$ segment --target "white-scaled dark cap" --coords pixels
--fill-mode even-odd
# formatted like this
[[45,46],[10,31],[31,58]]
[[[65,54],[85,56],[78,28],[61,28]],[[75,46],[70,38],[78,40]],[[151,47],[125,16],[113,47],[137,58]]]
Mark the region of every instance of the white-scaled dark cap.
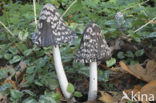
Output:
[[102,59],[106,60],[110,58],[111,56],[111,50],[108,46],[100,28],[97,24],[91,23],[93,24],[89,24],[86,28],[83,33],[83,37],[81,41],[79,49],[76,55],[76,62],[87,63],[96,62]]
[[32,36],[32,39],[33,43],[34,43],[40,46],[49,46],[53,45],[54,46],[58,45],[62,45],[62,44],[70,42],[74,39],[76,38],[76,34],[69,29],[62,19],[58,11],[53,5],[48,3],[49,4],[44,5],[44,6],[40,14],[39,21],[37,28],[37,29],[36,33]]

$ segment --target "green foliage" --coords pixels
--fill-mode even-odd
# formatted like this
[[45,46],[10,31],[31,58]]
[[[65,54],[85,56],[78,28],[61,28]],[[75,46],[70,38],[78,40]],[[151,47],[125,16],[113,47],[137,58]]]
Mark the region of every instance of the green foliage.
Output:
[[10,91],[11,99],[12,102],[15,103],[19,102],[19,101],[24,94],[18,90],[11,89]]
[[[52,51],[52,47],[41,48],[35,45],[31,42],[31,38],[32,34],[36,31],[36,26],[34,22],[34,18],[32,1],[28,1],[12,2],[12,0],[3,0],[0,3],[0,20],[12,31],[14,35],[10,35],[0,24],[0,61],[6,62],[3,65],[12,65],[13,67],[8,69],[6,68],[0,68],[0,80],[1,82],[8,78],[15,78],[16,72],[21,72],[22,70],[19,64],[22,60],[27,66],[26,72],[24,75],[25,81],[22,85],[21,89],[17,90],[11,89],[12,85],[8,83],[3,83],[0,87],[0,92],[2,92],[6,95],[9,95],[8,98],[11,102],[15,103],[19,102],[22,103],[58,103],[61,96],[53,91],[59,87],[56,74],[54,70]],[[79,63],[74,63],[75,54],[79,46],[83,31],[86,25],[92,22],[97,23],[101,28],[107,40],[121,36],[124,33],[128,38],[140,43],[144,41],[150,40],[150,48],[151,48],[156,39],[156,29],[155,24],[150,24],[145,27],[139,31],[135,33],[134,31],[146,23],[150,20],[155,17],[156,13],[156,6],[152,7],[149,5],[145,4],[141,6],[136,5],[144,1],[142,0],[81,0],[77,0],[77,1],[66,14],[63,18],[70,29],[77,32],[79,38],[73,41],[71,45],[63,45],[60,49],[65,71],[69,74],[68,78],[76,80],[78,79],[77,75],[82,75],[89,78],[89,67]],[[116,54],[112,55],[115,56],[106,62],[107,66],[110,67],[120,60],[124,61],[129,64],[134,64],[142,62],[141,58],[143,57],[145,53],[144,49],[141,49],[137,51],[120,51]],[[40,11],[45,3],[50,3],[55,4],[61,14],[65,11],[74,0],[42,0],[41,2],[37,1],[36,3],[37,19],[39,18]],[[114,17],[119,10],[123,13],[125,19],[125,23],[123,26],[124,30],[122,32],[117,26]],[[109,81],[109,75],[110,71],[104,71],[99,68],[98,71],[98,80],[105,82]],[[67,90],[71,93],[73,93],[75,97],[81,97],[82,95],[80,92],[76,91],[73,85],[69,83]],[[74,77],[70,77],[70,74],[76,75]],[[35,91],[42,88],[39,93]],[[126,9],[130,7],[132,9]],[[24,100],[20,100],[24,98]],[[111,86],[108,87],[111,88]]]
[[80,97],[84,96],[80,93],[82,92],[75,91],[75,89],[73,85],[74,84],[68,83],[67,90],[69,93],[74,93],[74,96],[79,98]]
[[116,65],[116,59],[115,58],[111,58],[111,59],[106,61],[107,66],[110,67],[114,65],[115,63]]
[[67,90],[69,93],[73,93],[75,90],[74,86],[70,83],[68,83]]
[[74,94],[75,97],[82,97],[83,96],[80,92],[76,91]]

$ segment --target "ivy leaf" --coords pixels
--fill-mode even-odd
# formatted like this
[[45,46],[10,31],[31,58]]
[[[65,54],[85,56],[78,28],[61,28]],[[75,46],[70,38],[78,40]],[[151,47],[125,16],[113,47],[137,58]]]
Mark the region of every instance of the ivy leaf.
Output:
[[36,96],[37,95],[32,92],[33,91],[27,90],[22,90],[22,92],[24,92],[32,96]]
[[10,60],[12,58],[12,54],[6,53],[5,52],[4,57],[6,60]]
[[7,83],[5,83],[1,85],[0,88],[0,93],[1,93],[7,89],[12,87],[11,84]]
[[74,94],[75,97],[82,97],[83,95],[82,96],[81,92],[76,91]]
[[16,100],[17,99],[19,99],[24,95],[21,91],[12,89],[10,90],[11,98],[12,98]]
[[32,49],[29,49],[23,52],[24,56],[28,56],[32,53]]
[[124,59],[125,57],[123,52],[118,52],[117,57],[120,59]]
[[9,61],[10,64],[13,64],[18,62],[23,58],[21,56],[17,55],[15,56],[14,56],[12,60]]
[[22,102],[23,103],[39,103],[34,99],[29,97]]
[[74,86],[70,83],[68,83],[67,90],[69,93],[73,93],[75,90]]
[[147,37],[148,38],[155,38],[156,36],[156,32],[154,32],[150,33]]
[[125,55],[125,56],[129,57],[134,58],[134,53],[133,55],[132,51],[127,51]]
[[142,49],[137,51],[136,50],[135,54],[137,57],[142,56],[144,53],[144,49]]
[[107,66],[109,67],[113,66],[116,62],[116,59],[115,58],[111,58],[111,59],[106,61]]
[[15,55],[19,52],[18,51],[16,48],[12,47],[11,46],[8,50],[14,55]]
[[58,103],[54,100],[55,99],[49,96],[44,96],[44,95],[40,97],[39,102],[40,103]]

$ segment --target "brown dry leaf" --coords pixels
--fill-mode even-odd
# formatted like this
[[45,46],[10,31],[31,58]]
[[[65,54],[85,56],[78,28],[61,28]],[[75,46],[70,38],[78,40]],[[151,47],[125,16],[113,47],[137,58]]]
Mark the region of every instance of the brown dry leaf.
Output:
[[0,93],[0,103],[8,103],[7,98],[8,97],[4,96]]
[[[104,91],[100,91],[101,95],[102,95],[98,100],[102,101],[104,103],[116,103],[121,100],[122,95],[121,94],[121,93],[109,91],[111,92],[108,93]],[[111,94],[111,95],[110,96],[110,94]]]
[[126,71],[132,75],[138,78],[138,79],[145,80],[143,81],[149,82],[153,80],[156,80],[156,61],[154,60],[149,60],[146,65],[146,66],[145,70],[140,64],[136,64],[132,66],[127,66],[124,62],[120,61],[120,65],[122,68],[122,69]]
[[[132,99],[131,96],[132,98],[132,91],[133,93],[133,94],[138,94],[136,93],[140,92],[141,88],[139,85],[136,85],[136,87],[135,85],[133,89],[125,90],[122,92],[126,93],[129,98]],[[136,95],[136,99],[139,99],[137,97],[139,96],[137,95]],[[126,102],[127,98],[126,100],[124,99],[122,99],[125,100]]]
[[25,75],[26,69],[27,67],[25,62],[21,61],[19,64],[22,70],[21,72],[17,71],[16,74],[16,79],[17,83],[21,78],[22,80],[24,73]]
[[[145,94],[148,95],[148,101],[150,99],[151,100],[154,99],[154,101],[156,101],[156,80],[154,80],[148,83],[149,83],[142,87],[141,89],[141,93],[140,94]],[[146,103],[146,98],[145,97],[141,99],[143,99],[143,102],[142,103]],[[152,96],[152,95],[154,95]],[[154,96],[154,97],[153,96]],[[152,98],[153,97],[153,98]]]
[[12,80],[8,79],[9,80],[5,80],[4,83],[10,83],[11,84],[13,89],[18,89],[16,82]]

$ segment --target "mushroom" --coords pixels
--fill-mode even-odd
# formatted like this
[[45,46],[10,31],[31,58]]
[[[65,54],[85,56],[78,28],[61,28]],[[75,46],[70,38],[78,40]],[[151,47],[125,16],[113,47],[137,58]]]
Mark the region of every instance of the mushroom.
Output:
[[75,33],[69,30],[67,26],[62,19],[58,11],[53,5],[48,3],[49,4],[44,5],[44,6],[40,14],[39,21],[37,28],[37,29],[36,33],[32,36],[32,39],[33,43],[42,47],[53,46],[53,50],[52,48],[54,61],[55,68],[57,75],[60,86],[64,96],[68,99],[71,97],[71,93],[70,93],[67,91],[68,81],[64,70],[62,64],[60,53],[59,46],[63,45],[64,43],[68,43],[75,39],[76,35]]
[[81,40],[80,46],[78,51],[76,55],[76,62],[87,63],[91,64],[90,65],[90,76],[89,85],[88,100],[95,100],[97,96],[97,66],[97,62],[101,60],[102,59],[106,60],[110,58],[111,56],[111,50],[108,46],[100,28],[97,24],[93,23],[87,26],[83,33],[83,38]]

